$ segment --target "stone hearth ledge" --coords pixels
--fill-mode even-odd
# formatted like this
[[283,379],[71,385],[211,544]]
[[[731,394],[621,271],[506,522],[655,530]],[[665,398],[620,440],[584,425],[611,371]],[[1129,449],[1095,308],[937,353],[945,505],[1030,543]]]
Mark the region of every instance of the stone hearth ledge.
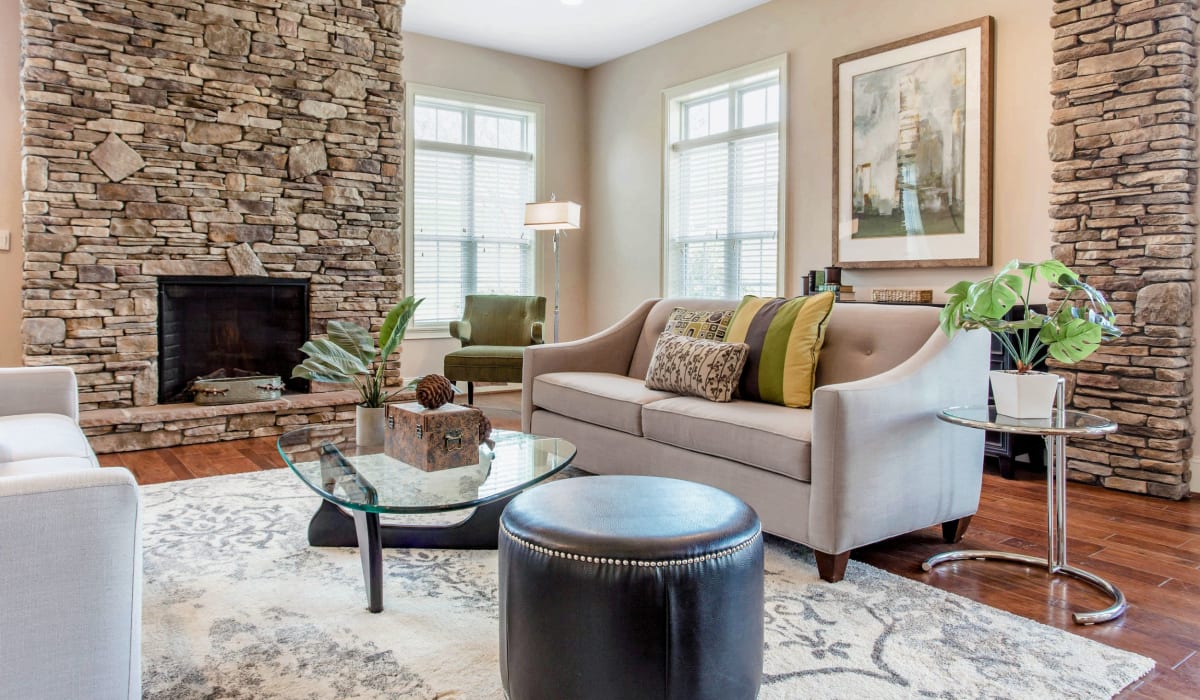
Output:
[[[208,406],[190,404],[164,404],[155,406],[81,411],[80,424],[97,454],[105,454],[278,435],[288,430],[312,424],[353,424],[358,394],[354,389],[290,395],[274,401]],[[411,391],[396,396],[395,401],[411,401],[416,397]]]

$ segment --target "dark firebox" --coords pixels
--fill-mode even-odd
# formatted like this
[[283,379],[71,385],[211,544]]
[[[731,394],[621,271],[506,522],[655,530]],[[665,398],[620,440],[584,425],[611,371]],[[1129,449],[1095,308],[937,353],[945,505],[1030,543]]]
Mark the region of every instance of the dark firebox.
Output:
[[159,281],[159,403],[169,403],[191,400],[187,390],[190,382],[199,377],[212,376],[278,375],[284,379],[290,391],[308,391],[308,382],[289,378],[292,368],[304,359],[298,348],[308,339],[309,299],[307,280],[224,277],[162,277]]

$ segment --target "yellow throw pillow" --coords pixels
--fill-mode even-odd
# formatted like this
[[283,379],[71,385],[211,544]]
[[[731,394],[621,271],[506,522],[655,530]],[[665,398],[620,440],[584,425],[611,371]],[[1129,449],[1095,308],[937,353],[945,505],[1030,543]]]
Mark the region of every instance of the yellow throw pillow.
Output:
[[737,394],[741,398],[802,408],[810,407],[815,382],[818,357],[834,303],[834,295],[828,291],[811,296],[789,299],[746,296],[736,309],[725,338],[726,342],[748,344],[749,353]]

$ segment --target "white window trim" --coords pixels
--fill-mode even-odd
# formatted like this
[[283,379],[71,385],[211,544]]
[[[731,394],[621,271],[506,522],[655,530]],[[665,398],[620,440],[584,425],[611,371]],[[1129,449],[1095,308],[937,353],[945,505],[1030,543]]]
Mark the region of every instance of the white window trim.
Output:
[[[663,91],[661,192],[662,209],[660,227],[660,255],[659,284],[660,296],[669,296],[670,240],[670,172],[673,149],[672,136],[672,121],[676,118],[675,103],[686,97],[727,84],[750,78],[774,70],[779,72],[780,103],[779,108],[779,179],[776,289],[779,296],[788,296],[790,291],[787,280],[787,232],[786,225],[788,101],[787,53],[776,56],[669,88]],[[736,129],[713,138],[711,142],[724,141],[732,136],[749,135],[756,131],[762,131],[762,127],[752,127],[745,129]],[[690,140],[685,147],[706,145],[707,137]]]
[[[534,152],[536,201],[544,201],[545,143],[545,107],[542,103],[458,90],[417,83],[406,83],[405,109],[404,252],[404,295],[413,295],[413,276],[410,272],[415,255],[415,226],[413,212],[415,153],[417,142],[414,132],[415,101],[418,96],[436,99],[441,99],[533,113],[535,121],[535,137]],[[411,325],[405,339],[441,339],[451,338],[448,324]],[[544,254],[541,237],[534,237],[534,288],[538,294],[543,294],[544,277],[542,273]],[[437,148],[444,150],[454,150],[454,145],[438,143]]]

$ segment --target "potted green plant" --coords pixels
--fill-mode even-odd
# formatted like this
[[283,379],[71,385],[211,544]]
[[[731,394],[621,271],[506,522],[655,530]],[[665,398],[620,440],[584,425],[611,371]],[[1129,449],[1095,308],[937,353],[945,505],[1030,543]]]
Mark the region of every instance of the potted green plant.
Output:
[[356,410],[356,442],[363,446],[376,446],[383,443],[385,432],[385,404],[399,392],[385,389],[385,369],[388,358],[400,345],[415,311],[422,301],[409,296],[394,306],[387,315],[379,333],[378,346],[368,330],[352,322],[330,321],[326,338],[311,339],[300,348],[308,357],[293,369],[292,377],[330,383],[355,384],[360,398]]
[[[1119,337],[1121,333],[1114,323],[1114,313],[1102,293],[1081,280],[1079,275],[1057,260],[1052,259],[1037,263],[1011,261],[995,274],[977,282],[962,281],[945,291],[950,296],[940,314],[940,326],[949,337],[961,329],[983,328],[990,331],[1016,366],[1016,370],[995,370],[989,374],[997,413],[1016,418],[1050,418],[1058,380],[1057,376],[1032,369],[1048,356],[1068,365],[1078,362],[1094,353],[1104,340]],[[1065,298],[1053,313],[1043,314],[1032,310],[1029,300],[1033,285],[1039,279],[1064,292]],[[1024,308],[1024,314],[1018,319],[1005,319],[1017,304]]]

